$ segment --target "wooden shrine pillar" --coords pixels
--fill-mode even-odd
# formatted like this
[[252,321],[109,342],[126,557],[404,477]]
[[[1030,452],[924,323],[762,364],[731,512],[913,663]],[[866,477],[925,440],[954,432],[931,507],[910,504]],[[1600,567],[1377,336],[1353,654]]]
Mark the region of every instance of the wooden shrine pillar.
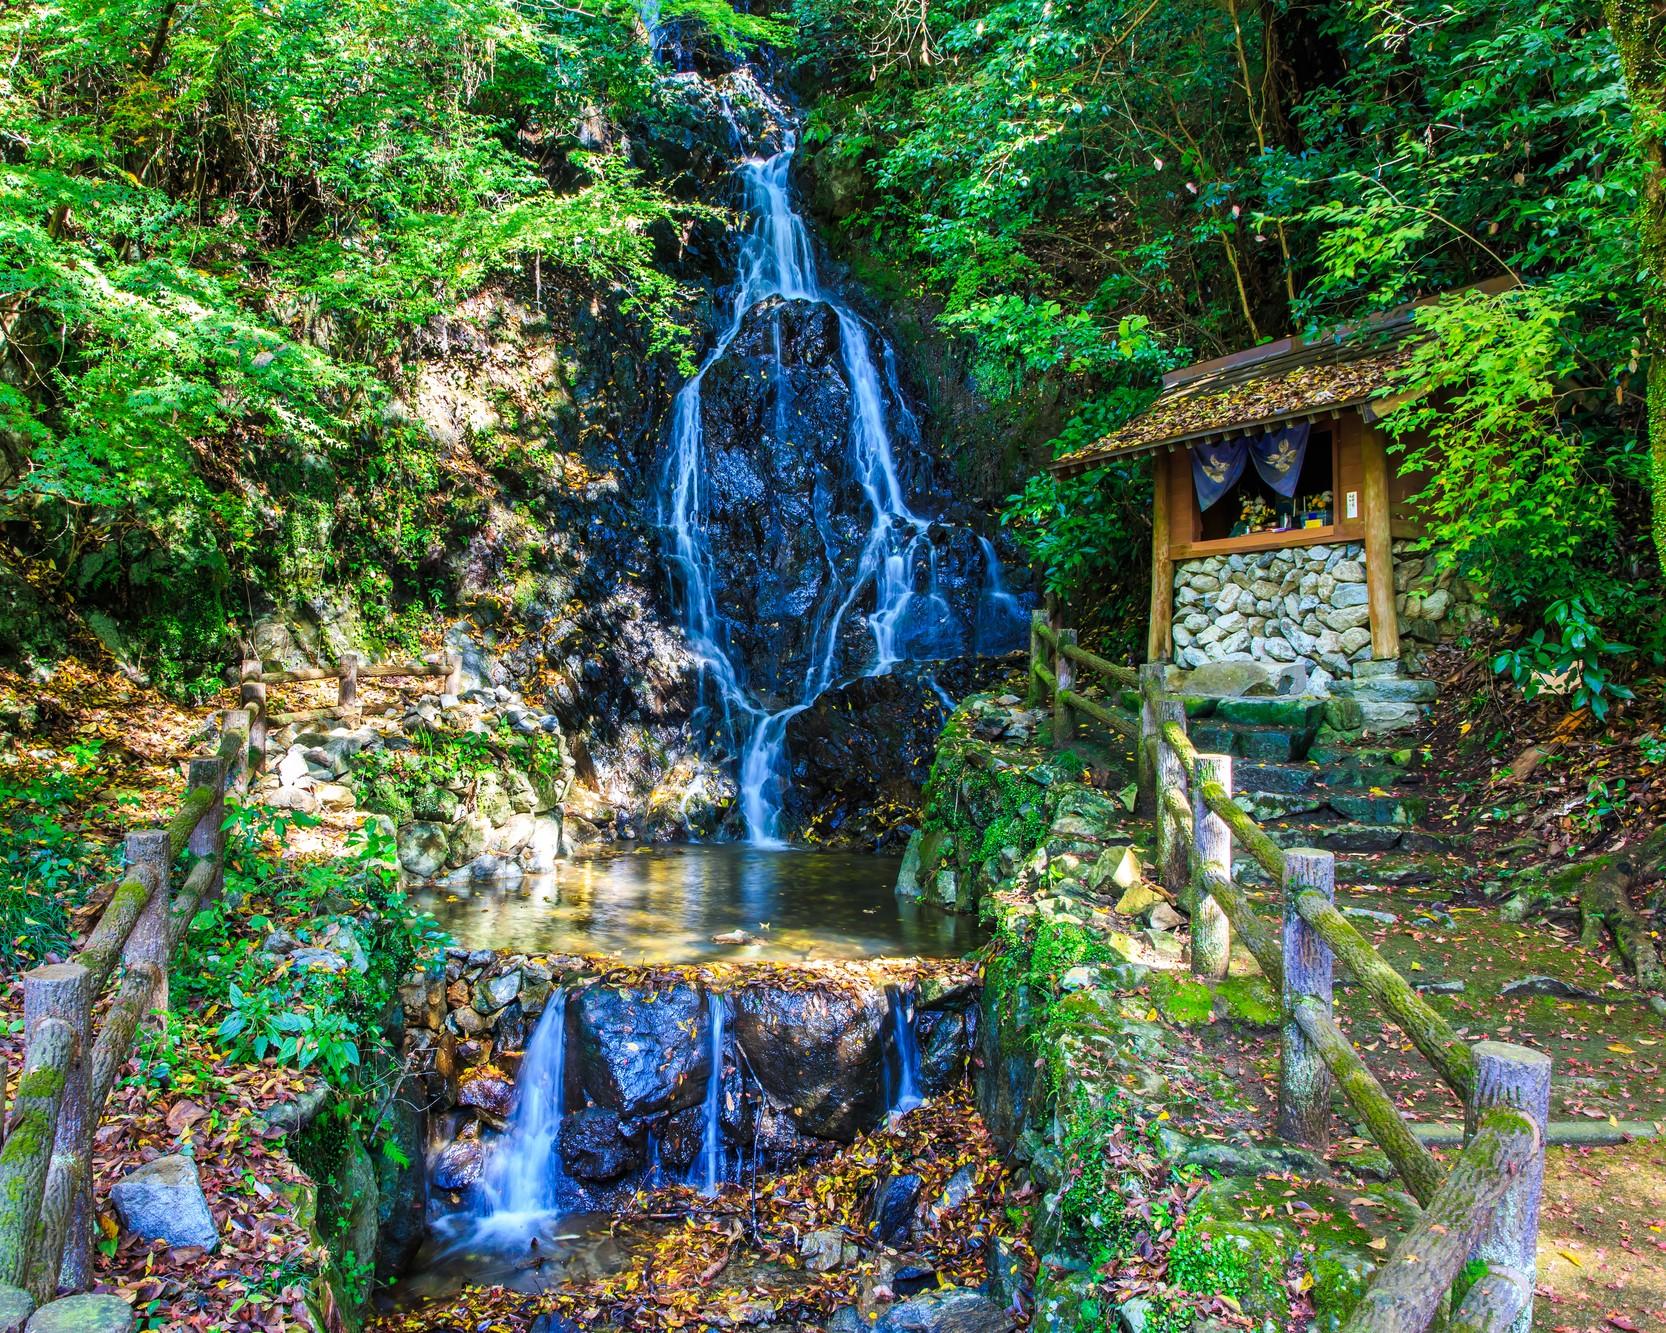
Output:
[[1401,655],[1395,596],[1387,458],[1383,433],[1377,427],[1368,425],[1361,431],[1362,491],[1362,513],[1372,656],[1378,660],[1396,660]]
[[1152,579],[1147,662],[1166,662],[1171,656],[1171,633],[1174,591],[1174,568],[1171,552],[1169,476],[1173,455],[1160,450],[1153,457],[1152,558]]

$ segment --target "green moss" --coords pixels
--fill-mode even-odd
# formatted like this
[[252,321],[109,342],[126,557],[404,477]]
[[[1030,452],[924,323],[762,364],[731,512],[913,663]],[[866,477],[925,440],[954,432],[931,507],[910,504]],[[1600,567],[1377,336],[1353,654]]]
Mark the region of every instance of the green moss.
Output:
[[1169,1279],[1172,1284],[1188,1292],[1232,1297],[1247,1314],[1270,1316],[1281,1321],[1289,1311],[1282,1280],[1286,1257],[1277,1237],[1249,1224],[1189,1217],[1177,1236],[1169,1255]]
[[1273,1027],[1279,1024],[1282,1016],[1278,998],[1265,977],[1231,977],[1214,984],[1215,995],[1230,1020],[1252,1027]]
[[65,1085],[65,1077],[62,1071],[51,1067],[45,1067],[23,1075],[17,1086],[17,1098],[48,1099],[59,1094]]
[[1215,997],[1209,986],[1203,983],[1179,978],[1170,973],[1156,972],[1151,975],[1148,986],[1152,1002],[1163,1017],[1180,1026],[1200,1026],[1212,1021]]

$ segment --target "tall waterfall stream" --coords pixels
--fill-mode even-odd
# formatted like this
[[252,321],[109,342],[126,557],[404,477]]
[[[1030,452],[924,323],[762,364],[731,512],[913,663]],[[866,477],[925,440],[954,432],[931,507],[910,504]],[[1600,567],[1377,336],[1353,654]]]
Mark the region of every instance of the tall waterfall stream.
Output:
[[[879,676],[918,652],[953,615],[940,586],[930,520],[912,510],[899,474],[893,439],[899,427],[910,436],[917,428],[901,391],[893,351],[818,272],[817,258],[806,223],[794,205],[790,183],[794,144],[787,145],[769,156],[745,156],[735,168],[743,186],[748,225],[740,251],[726,320],[697,371],[681,389],[674,403],[661,497],[661,516],[687,638],[717,694],[725,730],[739,755],[738,788],[747,839],[757,846],[780,846],[787,724],[837,682],[843,637],[854,618],[872,640],[862,673]],[[843,373],[850,392],[847,466],[865,498],[868,528],[854,559],[841,553],[825,526],[820,529],[828,579],[810,615],[810,645],[801,678],[784,699],[766,700],[756,691],[719,606],[720,571],[708,537],[712,482],[702,414],[707,372],[728,354],[750,313],[770,298],[824,304],[836,315]],[[1016,603],[1003,585],[992,545],[982,547],[992,569],[978,618],[990,626],[1012,620]],[[782,378],[780,311],[776,311],[771,385]],[[778,433],[788,435],[792,426],[778,419]]]

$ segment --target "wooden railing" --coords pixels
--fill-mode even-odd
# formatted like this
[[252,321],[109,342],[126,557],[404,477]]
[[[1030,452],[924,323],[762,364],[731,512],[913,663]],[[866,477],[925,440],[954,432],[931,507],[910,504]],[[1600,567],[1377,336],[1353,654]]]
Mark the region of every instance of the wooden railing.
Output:
[[[1058,614],[1039,610],[1032,612],[1031,633],[1029,700],[1032,707],[1050,699],[1054,713],[1054,743],[1063,746],[1076,737],[1077,713],[1090,717],[1131,741],[1140,734],[1139,719],[1120,709],[1123,691],[1137,691],[1140,683],[1136,672],[1082,648],[1077,641],[1077,631],[1057,624]],[[1109,700],[1092,698],[1078,690],[1077,667],[1095,674],[1111,688]]]
[[[1155,722],[1147,741],[1154,776],[1159,874],[1191,912],[1193,974],[1225,977],[1234,932],[1281,993],[1283,1014],[1276,1126],[1281,1138],[1321,1151],[1329,1144],[1332,1091],[1341,1092],[1425,1213],[1382,1265],[1343,1333],[1421,1333],[1455,1295],[1452,1329],[1529,1330],[1551,1073],[1550,1058],[1530,1048],[1496,1042],[1466,1043],[1335,906],[1335,858],[1328,850],[1281,848],[1232,797],[1232,758],[1198,753],[1187,738],[1184,706],[1163,694],[1160,677],[1149,672],[1142,683],[1146,715]],[[1331,976],[1338,957],[1381,1012],[1394,1022],[1466,1107],[1467,1143],[1450,1172],[1444,1172],[1334,1020]],[[1283,921],[1277,934],[1253,909],[1232,871],[1235,839],[1280,887]],[[1458,1292],[1452,1289],[1472,1257],[1486,1264],[1486,1277]]]
[[[403,678],[443,678],[441,694],[460,694],[462,683],[462,657],[450,649],[412,662],[365,663],[357,653],[344,653],[336,667],[309,667],[290,670],[268,669],[256,659],[244,659],[240,669],[242,707],[249,711],[252,765],[256,772],[264,766],[268,725],[281,726],[289,723],[333,719],[356,721],[363,712],[358,693],[360,680],[386,681]],[[333,705],[271,713],[268,691],[272,686],[330,680],[338,681],[337,702]]]
[[[145,1015],[168,1006],[167,968],[192,918],[224,883],[224,798],[247,788],[251,715],[242,709],[225,713],[218,750],[189,762],[185,795],[166,825],[127,834],[124,874],[83,946],[65,963],[38,967],[23,975],[24,1067],[5,1120],[0,1157],[0,1297],[7,1287],[24,1289],[37,1305],[88,1289],[93,1239],[92,1142],[102,1111]],[[191,858],[176,891],[174,865],[189,851]],[[4,1100],[4,1071],[0,1068],[0,1103]]]
[[[1075,740],[1078,713],[1095,719],[1136,745],[1142,808],[1154,817],[1154,875],[1191,915],[1191,971],[1202,979],[1226,977],[1235,935],[1283,997],[1276,1129],[1282,1138],[1323,1152],[1329,1143],[1332,1095],[1338,1088],[1420,1205],[1423,1216],[1383,1263],[1342,1333],[1422,1333],[1452,1301],[1447,1328],[1475,1333],[1529,1333],[1552,1063],[1542,1052],[1509,1043],[1467,1043],[1335,908],[1335,858],[1328,850],[1281,848],[1233,797],[1231,756],[1198,754],[1188,737],[1184,703],[1167,695],[1160,663],[1125,669],[1082,649],[1054,612],[1032,620],[1029,704],[1052,702],[1055,746]],[[1332,1010],[1332,975],[1338,957],[1381,1012],[1398,1026],[1465,1107],[1465,1145],[1449,1173],[1441,1168],[1338,1025]],[[1235,842],[1269,875],[1281,894],[1281,928],[1260,917],[1233,873]],[[1120,687],[1138,686],[1139,715],[1086,698],[1075,687],[1077,665]],[[1484,1275],[1469,1282],[1464,1273],[1471,1258],[1483,1261]]]

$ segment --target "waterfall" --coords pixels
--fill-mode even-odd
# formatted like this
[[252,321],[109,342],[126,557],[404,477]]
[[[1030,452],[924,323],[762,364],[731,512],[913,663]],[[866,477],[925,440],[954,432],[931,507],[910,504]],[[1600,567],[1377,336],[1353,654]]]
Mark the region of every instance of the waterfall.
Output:
[[[886,386],[897,387],[894,357],[884,344],[878,357],[864,322],[818,275],[809,233],[791,200],[789,178],[793,149],[790,145],[770,157],[745,159],[738,168],[750,221],[739,256],[730,310],[712,348],[674,400],[661,498],[661,518],[687,642],[720,699],[725,723],[740,754],[739,779],[741,806],[748,838],[756,846],[779,846],[787,724],[835,682],[842,629],[853,616],[861,616],[873,643],[866,674],[881,674],[909,656],[914,627],[947,614],[947,603],[937,585],[935,555],[928,537],[929,522],[911,512],[898,475],[888,421]],[[851,392],[849,465],[866,501],[869,525],[853,569],[839,569],[826,528],[821,531],[834,584],[832,594],[816,614],[809,661],[793,698],[772,708],[752,691],[717,604],[718,575],[706,531],[710,511],[702,417],[702,386],[707,370],[729,351],[749,311],[770,297],[824,303],[838,320],[843,368]],[[918,426],[903,408],[899,428],[911,434]],[[864,597],[872,603],[865,614],[857,609]],[[777,342],[775,374],[782,373]]]
[[1006,587],[1001,565],[992,542],[980,534],[978,540],[984,563],[984,577],[979,599],[974,644],[974,651],[981,655],[1006,653],[1025,645],[1029,629],[1029,610]]
[[716,1195],[722,1182],[723,1150],[721,1131],[721,1103],[723,1076],[725,1004],[721,995],[708,994],[708,1016],[711,1033],[710,1067],[703,1106],[703,1131],[700,1164],[702,1192],[709,1196]]
[[553,1211],[560,1206],[566,1174],[559,1150],[559,1136],[564,1110],[567,990],[553,992],[528,1044],[517,1081],[518,1099],[504,1138],[490,1155],[475,1200],[475,1216],[494,1220]]
[[886,1062],[887,1106],[891,1114],[900,1114],[922,1105],[921,1082],[921,1057],[915,1027],[915,1011],[911,992],[906,994],[897,987],[887,987],[889,1025],[892,1039]]

